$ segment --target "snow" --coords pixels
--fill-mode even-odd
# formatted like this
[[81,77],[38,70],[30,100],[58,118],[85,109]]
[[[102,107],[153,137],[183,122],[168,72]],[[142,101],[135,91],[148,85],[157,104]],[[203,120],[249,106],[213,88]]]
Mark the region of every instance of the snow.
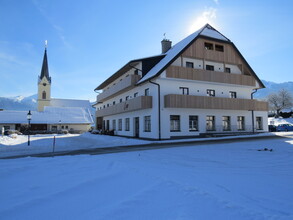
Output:
[[280,124],[292,124],[293,126],[293,118],[277,118],[271,117],[269,118],[268,119],[268,124],[270,125],[274,125],[276,126]]
[[[92,124],[93,120],[90,113],[88,109],[75,107],[57,107],[45,106],[44,111],[42,112],[35,111],[31,111],[32,117],[31,124],[58,124],[60,120],[63,124],[67,123],[68,124],[74,124],[79,123]],[[5,110],[0,112],[0,119],[1,123],[6,124],[4,123],[11,124],[27,124],[27,111],[21,111]]]
[[229,41],[229,39],[228,39],[224,36],[218,32],[214,30],[209,28],[205,28],[200,34],[201,35],[207,36],[213,38],[222,40],[227,41]]
[[50,104],[51,106],[56,107],[78,107],[91,109],[91,106],[89,100],[83,100],[67,99],[51,99]]
[[[239,220],[246,219],[293,219],[293,133],[287,132],[284,138],[254,140],[216,144],[191,145],[175,148],[90,156],[88,155],[39,158],[26,158],[6,160],[0,160],[0,213],[1,219],[155,219],[235,219]],[[273,151],[257,151],[265,148],[273,149]],[[91,137],[102,137],[98,135]]]

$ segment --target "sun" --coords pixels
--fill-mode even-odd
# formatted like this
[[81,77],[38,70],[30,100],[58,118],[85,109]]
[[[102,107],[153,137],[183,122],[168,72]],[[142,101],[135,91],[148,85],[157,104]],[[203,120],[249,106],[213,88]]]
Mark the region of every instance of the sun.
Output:
[[202,12],[201,12],[199,16],[197,16],[188,29],[188,33],[190,34],[194,32],[202,27],[206,24],[208,23],[212,25],[215,23],[216,17],[217,9],[213,8],[207,8]]

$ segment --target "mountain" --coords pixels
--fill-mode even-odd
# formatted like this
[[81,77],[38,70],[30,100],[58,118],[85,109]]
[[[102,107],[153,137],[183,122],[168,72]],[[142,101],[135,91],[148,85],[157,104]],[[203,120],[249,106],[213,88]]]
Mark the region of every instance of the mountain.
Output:
[[31,110],[37,110],[37,94],[27,97],[19,96],[8,98],[4,97],[0,97],[0,109],[11,110],[22,110],[26,111]]
[[263,99],[267,98],[268,95],[272,93],[275,93],[281,90],[281,89],[285,89],[289,91],[293,97],[293,82],[288,81],[290,82],[277,83],[269,81],[263,80],[262,81],[266,88],[258,90],[257,93],[254,94],[254,97],[257,99]]
[[[24,111],[33,110],[37,110],[37,94],[28,97],[18,96],[10,98],[0,97],[0,109],[11,110],[26,110]],[[277,92],[281,90],[281,89],[285,89],[289,91],[292,95],[293,97],[293,82],[289,82],[277,83],[269,81],[263,80],[262,81],[266,87],[265,89],[261,89],[257,91],[258,92],[254,94],[254,98],[259,99],[265,99],[269,94]]]

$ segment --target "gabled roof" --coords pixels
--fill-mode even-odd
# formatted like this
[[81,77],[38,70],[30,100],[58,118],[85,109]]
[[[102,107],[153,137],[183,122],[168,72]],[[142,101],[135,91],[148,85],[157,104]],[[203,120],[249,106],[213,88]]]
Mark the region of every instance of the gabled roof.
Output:
[[215,29],[211,26],[211,25],[207,24],[205,26],[200,29],[179,42],[170,49],[165,53],[165,57],[150,70],[137,84],[139,84],[149,80],[159,75],[181,55],[194,41],[200,37],[203,37],[212,40],[222,41],[223,42],[228,43],[236,50],[239,55],[243,60],[255,78],[258,82],[260,86],[260,87],[265,88],[264,84],[260,80],[252,69],[239,51],[231,41],[226,37]]
[[51,77],[49,75],[48,61],[47,58],[47,50],[45,47],[45,50],[43,60],[41,72],[40,79],[41,80],[44,78],[42,77],[46,77],[49,82],[51,83]]
[[91,104],[90,104],[89,100],[82,100],[66,99],[51,99],[50,104],[50,106],[55,107],[75,107],[86,108],[90,109],[91,108]]

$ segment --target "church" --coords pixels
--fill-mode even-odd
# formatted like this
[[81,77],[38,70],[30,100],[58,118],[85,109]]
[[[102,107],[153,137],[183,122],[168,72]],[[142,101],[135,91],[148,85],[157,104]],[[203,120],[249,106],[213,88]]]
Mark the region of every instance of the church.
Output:
[[[30,111],[32,116],[30,129],[36,132],[40,131],[41,133],[50,132],[55,132],[63,130],[67,130],[72,133],[80,133],[88,131],[94,124],[92,113],[92,107],[89,100],[60,99],[51,98],[51,88],[52,80],[49,74],[48,60],[47,55],[47,47],[45,47],[41,73],[38,77],[38,88],[37,111]],[[4,110],[0,112],[0,130],[3,126],[5,130],[20,130],[24,125],[28,124],[27,116],[28,112],[26,111],[20,111]]]

